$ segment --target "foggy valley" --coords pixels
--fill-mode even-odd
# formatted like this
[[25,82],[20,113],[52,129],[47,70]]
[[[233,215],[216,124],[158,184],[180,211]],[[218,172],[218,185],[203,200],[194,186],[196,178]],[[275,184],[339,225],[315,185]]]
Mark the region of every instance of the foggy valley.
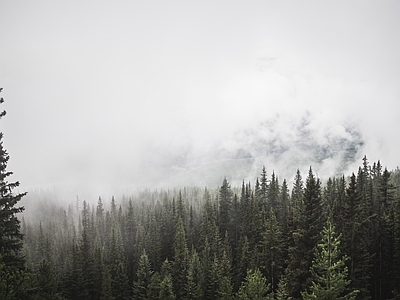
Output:
[[400,2],[395,0],[335,2],[289,1],[124,1],[2,1],[0,5],[0,120],[0,299],[42,300],[197,299],[285,299],[400,299],[400,122]]

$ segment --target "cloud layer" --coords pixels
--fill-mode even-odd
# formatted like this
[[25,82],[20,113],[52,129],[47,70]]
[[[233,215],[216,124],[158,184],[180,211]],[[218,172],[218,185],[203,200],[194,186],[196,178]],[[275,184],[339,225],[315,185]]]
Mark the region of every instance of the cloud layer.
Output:
[[[400,119],[399,100],[400,60],[399,1],[372,2],[366,1],[323,3],[289,1],[284,3],[258,2],[204,1],[200,3],[149,1],[143,2],[121,1],[114,3],[107,1],[66,3],[39,1],[37,2],[7,2],[2,5],[0,24],[2,43],[0,50],[0,84],[4,87],[5,107],[9,114],[2,122],[6,147],[12,155],[9,166],[24,188],[72,185],[101,194],[129,185],[161,184],[178,175],[165,175],[166,180],[157,180],[160,168],[176,174],[183,168],[213,161],[215,155],[242,149],[256,159],[253,138],[270,141],[273,149],[295,148],[300,145],[298,128],[305,117],[312,136],[307,138],[325,149],[339,140],[350,141],[358,138],[349,129],[354,128],[364,144],[362,149],[372,162],[379,159],[391,169],[400,164],[398,155]],[[257,162],[276,166],[267,156],[261,157]],[[262,124],[273,122],[271,131]],[[290,154],[281,154],[280,159],[289,159]],[[333,172],[337,171],[336,163],[332,162]],[[328,171],[329,159],[324,164]]]

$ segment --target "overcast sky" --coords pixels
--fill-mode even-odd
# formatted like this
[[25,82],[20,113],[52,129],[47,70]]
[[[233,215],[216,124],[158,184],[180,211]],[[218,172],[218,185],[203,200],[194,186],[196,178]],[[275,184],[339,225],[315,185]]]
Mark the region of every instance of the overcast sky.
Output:
[[[195,153],[203,153],[210,146],[240,129],[252,126],[277,114],[284,114],[288,119],[299,117],[308,111],[313,117],[315,129],[347,123],[355,124],[362,130],[366,154],[372,162],[378,159],[391,170],[400,164],[400,5],[399,1],[91,1],[0,1],[0,86],[4,88],[2,95],[6,102],[1,106],[9,113],[1,121],[1,130],[5,134],[4,145],[10,154],[9,170],[14,172],[13,179],[21,181],[21,188],[46,187],[73,182],[82,185],[88,181],[102,194],[102,188],[123,180],[125,173],[141,174],[142,160],[160,154],[159,148],[171,153],[187,146]],[[154,157],[159,162],[163,157]]]

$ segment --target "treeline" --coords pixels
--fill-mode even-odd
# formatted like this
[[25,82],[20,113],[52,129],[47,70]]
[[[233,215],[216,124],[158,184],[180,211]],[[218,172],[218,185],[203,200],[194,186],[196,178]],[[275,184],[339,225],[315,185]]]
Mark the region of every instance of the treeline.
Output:
[[350,177],[329,178],[323,185],[310,168],[305,180],[298,170],[290,192],[286,181],[280,182],[275,174],[268,176],[264,167],[255,183],[243,183],[241,188],[232,188],[225,178],[218,190],[193,188],[165,191],[145,191],[133,198],[111,199],[111,203],[105,203],[99,197],[97,205],[90,206],[85,201],[72,204],[66,209],[53,206],[51,215],[38,222],[21,222],[24,241],[23,253],[32,277],[29,295],[35,299],[400,299],[400,171],[383,169],[379,161],[371,166],[365,156],[361,167]]

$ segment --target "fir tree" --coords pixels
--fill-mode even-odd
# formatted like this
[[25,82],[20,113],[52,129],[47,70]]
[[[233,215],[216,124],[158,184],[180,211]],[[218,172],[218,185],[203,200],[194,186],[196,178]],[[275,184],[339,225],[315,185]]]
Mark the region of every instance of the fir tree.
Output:
[[[11,183],[7,181],[7,178],[14,173],[7,171],[7,165],[9,160],[9,156],[3,145],[3,133],[0,131],[0,253],[2,256],[3,263],[7,266],[14,266],[20,269],[24,266],[24,260],[21,254],[23,244],[22,241],[23,237],[20,231],[20,222],[17,217],[17,214],[23,211],[25,207],[18,207],[17,204],[26,193],[14,194],[12,190],[20,185],[18,181]],[[0,119],[6,115],[6,111],[5,110],[0,113]],[[3,98],[0,98],[0,104],[4,102]],[[0,92],[3,90],[0,87]]]
[[277,287],[276,293],[274,293],[275,299],[278,300],[290,300],[293,298],[289,296],[289,291],[287,281],[285,277],[283,276],[282,276],[279,281]]
[[[308,279],[310,276],[310,269],[312,261],[314,248],[318,241],[320,232],[323,226],[323,217],[321,190],[319,179],[315,178],[311,168],[310,168],[305,187],[300,199],[300,195],[291,197],[297,198],[300,203],[301,197],[303,202],[296,211],[299,215],[294,217],[295,222],[292,236],[293,240],[292,245],[289,249],[289,264],[286,271],[291,294],[295,298],[300,297],[300,291],[304,289],[308,284]],[[296,189],[300,186],[296,180],[295,185]],[[295,193],[302,192],[299,190]]]
[[186,284],[187,277],[188,256],[188,252],[186,236],[182,219],[179,217],[176,231],[174,243],[174,258],[172,268],[172,273],[174,288],[175,293],[178,299],[183,299],[185,294],[185,289],[183,288]]
[[263,207],[265,208],[267,204],[267,200],[268,184],[267,176],[265,166],[263,166],[262,169],[261,175],[260,192],[261,198],[260,196],[260,201]]
[[58,292],[58,286],[59,282],[58,277],[52,266],[47,261],[43,260],[40,264],[38,269],[35,274],[35,275],[32,279],[32,283],[31,283],[33,287],[31,292],[33,299],[52,299],[56,300],[58,299],[62,299],[61,295]]
[[273,300],[273,294],[268,294],[269,290],[269,287],[266,282],[266,278],[262,275],[259,269],[255,269],[254,271],[249,270],[245,279],[237,293],[237,300]]
[[168,300],[175,300],[176,298],[175,293],[174,295],[172,280],[171,275],[165,275],[160,285],[160,290],[159,299]]
[[149,299],[148,294],[149,296],[149,287],[151,282],[151,278],[153,274],[149,260],[145,250],[143,250],[138,263],[138,268],[136,274],[137,279],[134,283],[134,299],[141,299],[146,300],[144,299]]
[[261,263],[260,269],[264,272],[269,281],[269,284],[274,292],[277,288],[278,280],[282,274],[282,270],[284,265],[284,242],[282,234],[276,219],[275,214],[272,208],[271,208],[267,216],[266,223],[266,228],[263,235],[263,247]]
[[185,289],[186,289],[186,298],[189,300],[198,300],[202,299],[202,295],[201,282],[202,278],[201,277],[202,270],[199,255],[198,257],[197,251],[193,248],[191,252],[191,256],[189,262],[188,270],[187,275],[187,281]]
[[21,269],[22,270],[6,265],[3,261],[3,257],[0,253],[0,299],[8,300],[23,299],[26,297],[21,297],[21,295],[24,295],[25,289],[26,280],[28,279],[25,271]]
[[301,294],[303,299],[334,300],[350,300],[354,299],[358,291],[357,290],[347,291],[347,288],[350,282],[347,278],[348,276],[348,271],[345,265],[346,257],[340,255],[340,236],[336,235],[334,226],[329,218],[321,233],[321,240],[315,249],[313,262],[311,268],[311,285],[308,291],[303,291]]
[[368,208],[362,200],[362,194],[357,182],[356,177],[353,173],[346,191],[345,203],[343,213],[343,247],[344,251],[348,256],[347,266],[349,271],[349,276],[351,281],[350,288],[360,290],[357,299],[370,299],[369,281],[370,277],[371,257],[368,246],[369,235],[368,226],[370,219],[368,216]]
[[226,231],[231,232],[232,232],[231,227],[231,221],[230,216],[231,218],[232,202],[232,194],[230,185],[227,180],[228,179],[224,178],[223,183],[220,189],[219,198],[219,226],[221,234],[222,236]]

